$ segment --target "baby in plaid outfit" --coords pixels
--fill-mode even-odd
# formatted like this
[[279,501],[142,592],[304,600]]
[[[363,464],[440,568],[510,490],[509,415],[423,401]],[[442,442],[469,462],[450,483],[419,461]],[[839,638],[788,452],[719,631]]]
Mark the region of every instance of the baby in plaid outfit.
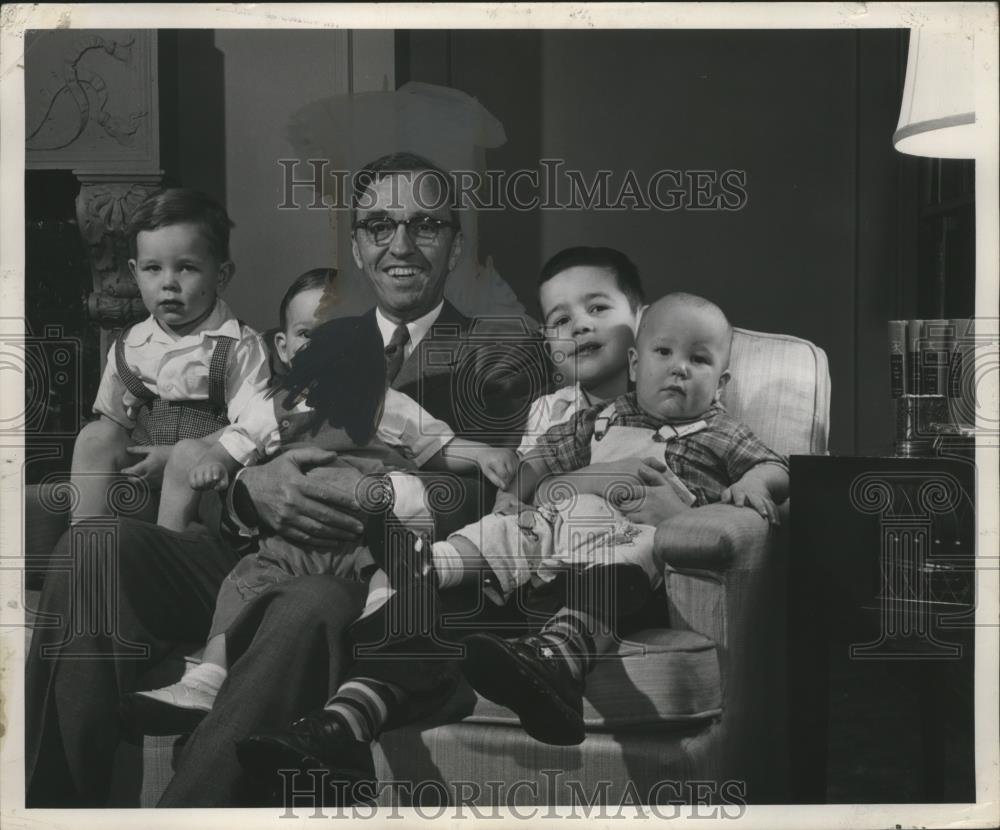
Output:
[[775,505],[785,499],[788,483],[787,462],[760,442],[747,427],[727,414],[719,400],[727,380],[733,329],[720,309],[708,301],[690,294],[670,294],[649,307],[642,316],[634,347],[629,350],[629,375],[636,389],[610,402],[578,411],[570,420],[549,430],[522,462],[508,493],[497,498],[507,524],[516,524],[522,534],[490,535],[490,541],[513,540],[505,551],[483,549],[483,556],[495,571],[496,563],[514,562],[517,574],[527,570],[549,579],[566,566],[597,576],[535,635],[509,640],[483,632],[466,637],[465,675],[481,695],[514,709],[528,733],[549,744],[575,744],[583,741],[582,696],[585,675],[614,641],[607,632],[611,618],[629,611],[629,593],[642,573],[653,587],[661,581],[662,564],[655,555],[653,525],[634,524],[614,506],[631,495],[631,484],[649,456],[667,463],[666,479],[675,489],[679,510],[719,501],[750,507],[772,522],[778,520]]
[[269,375],[266,351],[258,333],[238,321],[227,304],[218,297],[236,270],[229,258],[230,221],[223,206],[204,194],[185,189],[167,189],[149,197],[137,209],[127,230],[131,256],[128,263],[150,316],[121,333],[110,352],[94,405],[99,418],[85,425],[75,441],[71,478],[79,496],[72,519],[109,515],[115,498],[112,484],[124,474],[144,480],[153,491],[158,490],[172,444],[183,438],[198,438],[217,432],[236,419],[257,393],[266,387]]

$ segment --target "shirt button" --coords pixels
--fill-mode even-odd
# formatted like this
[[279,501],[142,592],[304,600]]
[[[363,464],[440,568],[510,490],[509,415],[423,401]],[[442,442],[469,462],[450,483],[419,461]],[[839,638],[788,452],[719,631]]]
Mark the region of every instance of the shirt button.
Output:
[[279,425],[283,428],[288,428],[290,425],[290,421],[286,419],[283,419]]

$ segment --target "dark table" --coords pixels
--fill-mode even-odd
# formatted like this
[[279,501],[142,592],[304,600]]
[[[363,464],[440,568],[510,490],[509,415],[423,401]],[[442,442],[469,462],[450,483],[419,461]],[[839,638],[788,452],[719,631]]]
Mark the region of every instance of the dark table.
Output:
[[[793,799],[798,803],[826,803],[830,738],[852,725],[831,721],[831,700],[851,692],[837,684],[861,685],[872,702],[863,713],[875,726],[864,742],[889,757],[903,746],[880,745],[879,718],[894,715],[901,688],[913,692],[916,703],[912,726],[921,758],[900,758],[900,768],[917,768],[916,791],[923,802],[975,801],[973,697],[975,581],[975,467],[968,450],[927,458],[818,456],[791,457],[791,545],[789,559],[789,725]],[[884,742],[894,740],[887,730]]]

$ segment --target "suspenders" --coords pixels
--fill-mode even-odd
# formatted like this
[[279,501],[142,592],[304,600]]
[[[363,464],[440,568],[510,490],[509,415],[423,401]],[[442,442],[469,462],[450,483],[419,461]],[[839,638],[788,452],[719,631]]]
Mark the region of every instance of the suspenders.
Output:
[[139,400],[147,403],[152,402],[157,396],[147,388],[127,363],[124,350],[124,342],[127,335],[131,330],[131,326],[122,332],[116,340],[115,345],[116,368],[119,376],[130,393]]
[[[226,385],[226,371],[230,352],[236,340],[232,337],[218,337],[214,346],[209,366],[208,391],[208,400],[215,407],[223,411],[227,410]],[[148,388],[128,365],[125,357],[124,342],[131,326],[117,338],[115,346],[115,355],[118,374],[128,391],[140,401],[149,404],[159,397]]]

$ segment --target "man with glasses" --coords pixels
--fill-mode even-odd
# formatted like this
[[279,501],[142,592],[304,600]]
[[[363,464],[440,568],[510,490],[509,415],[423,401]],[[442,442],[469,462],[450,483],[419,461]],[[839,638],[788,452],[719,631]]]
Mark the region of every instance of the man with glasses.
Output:
[[[431,628],[426,601],[436,597],[419,586],[420,577],[436,579],[441,575],[413,550],[400,563],[416,572],[396,575],[396,595],[352,630],[352,641],[382,642],[381,660],[352,662],[345,652],[346,608],[361,612],[356,586],[331,577],[307,578],[290,583],[284,603],[280,589],[261,599],[229,636],[229,649],[234,658],[228,681],[209,716],[193,734],[176,774],[160,806],[213,805],[233,798],[218,781],[219,764],[230,770],[235,747],[252,732],[283,733],[295,717],[311,712],[288,732],[304,752],[374,777],[369,742],[387,721],[409,720],[437,706],[454,688],[455,662],[385,659],[386,650],[415,634],[423,654],[440,651],[453,657]],[[444,299],[445,281],[461,255],[462,236],[448,177],[423,158],[400,153],[371,162],[355,178],[352,257],[373,288],[377,305],[364,316],[379,330],[385,349],[388,382],[461,434],[496,445],[517,446],[531,401],[548,390],[548,370],[541,339],[503,321],[470,321]],[[263,467],[246,469],[237,478],[233,515],[242,532],[260,523],[310,545],[353,531],[357,508],[335,498],[323,500],[309,485],[310,475]],[[389,473],[395,503],[389,517],[442,536],[491,508],[495,496],[488,484],[427,474]],[[466,586],[460,601],[473,608],[480,604],[481,569],[452,566],[441,587]],[[346,733],[329,713],[338,707],[353,710],[356,736]],[[340,493],[359,486],[360,477],[344,474],[334,483]],[[295,644],[291,655],[286,638],[305,628],[315,635]],[[302,498],[281,502],[288,487],[297,489]],[[375,724],[365,716],[381,710],[386,715]],[[429,501],[438,508],[435,516],[427,508]],[[348,684],[336,683],[346,673]],[[409,588],[400,590],[400,576]]]
[[[118,591],[83,593],[75,599],[87,606],[73,613],[115,617],[114,631],[80,640],[59,629],[36,631],[52,648],[27,665],[27,804],[32,807],[120,805],[110,790],[114,757],[122,735],[117,714],[120,695],[170,680],[154,671],[178,643],[204,639],[220,583],[263,527],[301,545],[320,547],[330,540],[359,539],[364,530],[360,473],[343,467],[329,468],[334,452],[293,449],[267,463],[241,470],[227,494],[223,523],[229,539],[194,533],[176,534],[146,523],[121,519],[114,553]],[[443,300],[444,285],[461,252],[462,237],[447,176],[423,158],[398,153],[371,163],[358,175],[354,199],[353,256],[376,292],[377,304],[366,316],[382,335],[390,383],[461,434],[487,443],[516,445],[532,398],[548,391],[547,365],[539,339],[502,323],[483,328]],[[212,710],[187,741],[176,775],[160,803],[165,806],[221,806],[260,803],[265,797],[241,770],[235,744],[255,732],[281,730],[304,713],[321,709],[348,669],[344,631],[364,610],[367,585],[329,575],[303,577],[274,587],[249,606],[227,634],[231,669]],[[396,494],[391,518],[446,534],[489,509],[494,499],[487,486],[473,480],[431,479],[393,473],[388,477]],[[41,607],[69,618],[74,584],[85,585],[83,572],[48,579]],[[448,672],[425,674],[429,692],[443,693]],[[458,581],[474,582],[479,576],[470,572]]]

